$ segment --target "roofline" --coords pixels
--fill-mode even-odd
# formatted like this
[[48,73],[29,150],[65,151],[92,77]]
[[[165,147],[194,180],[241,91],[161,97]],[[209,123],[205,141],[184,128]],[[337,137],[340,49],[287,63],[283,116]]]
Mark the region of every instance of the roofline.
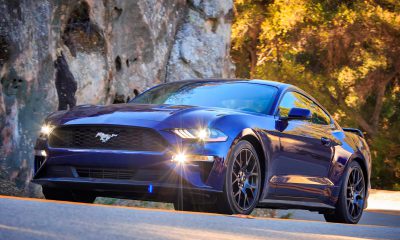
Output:
[[256,79],[235,78],[234,78],[207,78],[203,79],[188,79],[176,81],[173,82],[182,82],[182,83],[186,82],[190,83],[191,82],[211,82],[215,81],[215,82],[219,81],[228,82],[232,81],[232,82],[236,81],[237,82],[248,82],[261,84],[266,85],[274,86],[282,90],[291,87],[296,87],[290,84],[279,82],[270,80]]

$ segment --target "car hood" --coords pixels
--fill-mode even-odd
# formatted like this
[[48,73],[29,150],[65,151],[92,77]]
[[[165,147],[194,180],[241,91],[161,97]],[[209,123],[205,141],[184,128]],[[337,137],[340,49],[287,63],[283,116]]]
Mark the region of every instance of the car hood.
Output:
[[96,124],[100,125],[105,124],[136,126],[149,127],[172,128],[202,125],[207,125],[215,119],[230,113],[230,110],[209,108],[198,107],[183,105],[160,105],[138,104],[116,104],[105,106],[95,105],[84,105],[75,107],[68,111],[54,113],[48,117],[47,122],[56,125]]

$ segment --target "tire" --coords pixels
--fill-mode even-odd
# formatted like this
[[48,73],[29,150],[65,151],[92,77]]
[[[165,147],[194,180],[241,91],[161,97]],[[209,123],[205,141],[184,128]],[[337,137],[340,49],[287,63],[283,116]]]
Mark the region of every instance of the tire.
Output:
[[245,140],[242,140],[234,146],[228,159],[223,193],[218,200],[218,205],[212,209],[219,213],[232,214],[243,214],[247,215],[251,213],[256,206],[257,206],[261,190],[261,183],[262,179],[261,168],[259,158],[255,149],[251,143]]
[[96,198],[97,197],[93,194],[89,192],[78,191],[74,191],[63,189],[51,188],[47,187],[43,187],[42,189],[43,195],[44,195],[46,199],[62,201],[80,202],[85,203],[93,203]]
[[359,163],[355,161],[352,161],[346,171],[343,180],[340,192],[338,201],[336,205],[335,211],[332,213],[325,213],[324,217],[327,222],[331,222],[353,224],[357,224],[361,218],[365,204],[366,188],[365,180],[363,172]]

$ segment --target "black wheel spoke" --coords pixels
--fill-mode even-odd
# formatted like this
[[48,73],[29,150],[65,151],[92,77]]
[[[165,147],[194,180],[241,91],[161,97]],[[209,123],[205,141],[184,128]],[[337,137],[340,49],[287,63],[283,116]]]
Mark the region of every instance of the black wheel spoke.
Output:
[[239,159],[236,158],[235,163],[237,163],[237,166],[238,164],[240,169],[242,167],[242,165]]
[[245,150],[245,166],[247,166],[248,162],[248,150]]
[[254,193],[255,189],[253,188],[249,188],[250,191],[253,198],[254,198]]
[[240,190],[234,194],[235,199],[239,194],[240,194]]
[[238,183],[238,178],[236,178],[232,183],[233,186],[237,181]]

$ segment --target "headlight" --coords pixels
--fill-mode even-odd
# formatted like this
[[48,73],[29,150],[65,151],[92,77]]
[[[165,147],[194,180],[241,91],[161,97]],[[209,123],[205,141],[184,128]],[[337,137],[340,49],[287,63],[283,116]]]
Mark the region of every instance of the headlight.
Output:
[[201,128],[199,129],[173,129],[172,132],[173,132],[180,137],[184,139],[190,139],[202,141],[207,142],[221,142],[226,141],[228,137],[222,132],[216,129],[208,128]]
[[50,133],[54,130],[55,126],[46,124],[42,126],[40,132],[42,137],[46,137],[50,135]]

